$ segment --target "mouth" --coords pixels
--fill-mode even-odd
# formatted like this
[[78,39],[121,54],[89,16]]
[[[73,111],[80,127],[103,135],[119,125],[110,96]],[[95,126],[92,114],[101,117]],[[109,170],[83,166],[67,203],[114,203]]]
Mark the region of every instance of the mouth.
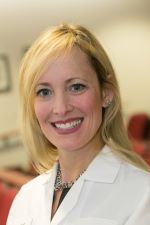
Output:
[[53,127],[55,127],[57,129],[64,130],[68,130],[73,129],[80,126],[83,121],[83,118],[79,118],[75,119],[71,119],[64,121],[59,121],[51,123]]

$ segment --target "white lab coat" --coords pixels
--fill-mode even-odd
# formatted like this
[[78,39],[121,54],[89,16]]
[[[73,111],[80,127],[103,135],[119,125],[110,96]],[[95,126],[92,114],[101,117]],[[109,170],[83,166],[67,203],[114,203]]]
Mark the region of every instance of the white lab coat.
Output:
[[76,182],[72,187],[66,196],[52,219],[50,218],[53,196],[53,188],[56,175],[57,165],[56,163],[52,170],[39,176],[23,186],[13,203],[8,218],[7,225],[150,225],[150,174],[139,169],[117,158],[108,146],[105,146],[100,153],[91,163],[86,171]]

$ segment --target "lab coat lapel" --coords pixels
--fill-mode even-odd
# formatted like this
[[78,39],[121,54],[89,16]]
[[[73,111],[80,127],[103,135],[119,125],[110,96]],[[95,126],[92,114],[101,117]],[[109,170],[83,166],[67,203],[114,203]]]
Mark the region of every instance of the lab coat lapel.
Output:
[[120,159],[117,158],[112,151],[106,144],[97,156],[91,163],[88,168],[85,174],[85,180],[93,181],[94,182],[108,183],[112,183],[116,180],[115,179],[117,176],[120,169],[121,163]]
[[85,172],[75,183],[72,187],[67,194],[59,207],[56,212],[50,224],[53,225],[58,225],[69,213],[75,206],[80,198],[80,194],[85,181],[97,182],[106,183],[113,183],[119,171],[121,163],[114,155],[109,147],[105,145],[104,147],[98,155],[91,163],[88,168]]
[[[42,200],[40,209],[37,214],[38,222],[37,220],[36,224],[50,224],[51,217],[51,213],[53,200],[53,195],[54,189],[52,187],[54,186],[56,174],[57,172],[57,164],[56,162],[51,172],[46,172],[48,176],[47,178],[42,185],[42,193],[41,198]],[[43,215],[39,217],[38,215]],[[49,173],[51,173],[50,175],[49,177]]]
[[72,187],[67,194],[59,207],[56,212],[56,213],[53,218],[51,222],[51,225],[56,225],[60,223],[60,221],[62,221],[68,214],[73,208],[76,204],[78,201],[82,187],[84,183],[84,176],[81,176]]

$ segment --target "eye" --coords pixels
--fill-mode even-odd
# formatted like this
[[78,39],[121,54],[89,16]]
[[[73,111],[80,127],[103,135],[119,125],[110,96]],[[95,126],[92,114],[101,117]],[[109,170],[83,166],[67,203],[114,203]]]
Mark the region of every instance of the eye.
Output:
[[75,83],[77,84],[73,84],[69,87],[69,91],[76,93],[79,93],[85,90],[86,88],[86,86],[85,85],[80,83]]
[[38,96],[44,97],[51,96],[52,95],[52,91],[46,88],[43,88],[39,90],[36,92],[37,97]]

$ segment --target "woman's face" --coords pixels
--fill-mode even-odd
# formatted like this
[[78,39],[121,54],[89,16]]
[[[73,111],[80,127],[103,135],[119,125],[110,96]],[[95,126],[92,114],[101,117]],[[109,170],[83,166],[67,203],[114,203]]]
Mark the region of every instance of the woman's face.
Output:
[[71,52],[66,55],[62,55],[49,64],[48,68],[44,74],[40,78],[35,89],[35,98],[34,107],[36,116],[42,131],[48,140],[60,150],[73,151],[88,147],[93,147],[101,144],[99,130],[102,120],[102,111],[103,101],[96,73],[88,61],[87,55],[77,48],[74,48]]

